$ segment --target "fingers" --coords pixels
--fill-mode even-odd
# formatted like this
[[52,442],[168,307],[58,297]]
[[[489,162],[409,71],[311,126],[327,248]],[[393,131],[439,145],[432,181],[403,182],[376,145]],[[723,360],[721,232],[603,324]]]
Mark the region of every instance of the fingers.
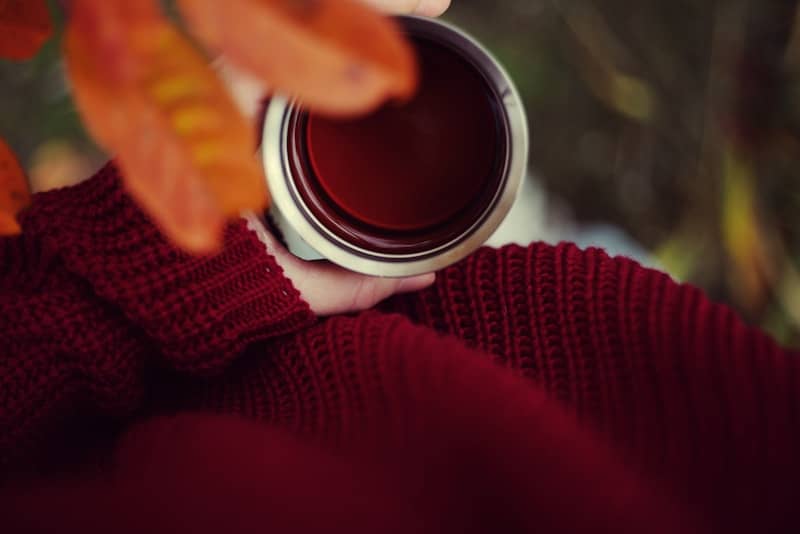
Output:
[[392,279],[367,276],[346,270],[326,262],[305,262],[290,258],[283,258],[285,265],[281,264],[287,275],[315,313],[320,317],[366,310],[395,294],[417,291],[429,286],[435,281],[435,274],[430,274],[402,279]]
[[420,3],[420,0],[362,0],[362,2],[385,12],[395,14],[409,14],[415,12]]
[[267,230],[258,217],[248,213],[245,218],[249,227],[266,247],[268,253],[273,255],[285,274],[316,315],[325,316],[361,311],[372,307],[394,294],[418,291],[433,284],[435,280],[434,273],[409,278],[395,279],[365,276],[342,268],[328,262],[310,262],[299,259],[283,247]]
[[450,6],[451,0],[420,0],[415,12],[418,14],[431,17],[437,17],[443,14]]
[[386,12],[396,14],[416,14],[434,17],[440,15],[446,11],[450,4],[450,0],[361,0],[366,3]]
[[397,288],[392,294],[399,294],[419,291],[432,285],[435,281],[436,277],[435,272],[408,278],[400,279]]
[[346,276],[350,279],[343,284],[351,293],[339,303],[345,307],[333,313],[339,313],[354,312],[369,309],[395,294],[412,292],[424,289],[435,282],[435,274],[429,274],[403,279],[390,279],[364,276],[341,270],[340,276]]

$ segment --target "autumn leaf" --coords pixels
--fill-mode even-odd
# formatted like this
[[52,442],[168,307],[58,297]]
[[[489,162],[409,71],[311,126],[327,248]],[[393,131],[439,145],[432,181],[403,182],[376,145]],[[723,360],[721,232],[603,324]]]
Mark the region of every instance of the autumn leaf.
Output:
[[52,34],[52,25],[48,9],[45,0],[0,0],[0,57],[9,59],[20,60],[28,59],[35,55],[43,44]]
[[0,138],[0,235],[8,235],[20,233],[20,227],[15,218],[16,214],[30,203],[30,196],[28,186],[24,172],[11,149],[4,140]]
[[254,156],[254,133],[251,126],[239,113],[222,83],[208,66],[206,60],[164,17],[155,2],[110,0],[73,0],[65,40],[65,56],[75,99],[92,134],[105,148],[116,154],[130,192],[176,244],[192,252],[210,252],[219,245],[225,218],[237,215],[243,210],[264,208],[267,201],[264,179]]
[[215,51],[224,53],[228,59],[277,89],[297,97],[305,105],[319,112],[341,115],[368,112],[389,97],[409,98],[416,87],[417,75],[413,51],[392,21],[355,0],[181,0],[177,0],[183,15],[199,38]]

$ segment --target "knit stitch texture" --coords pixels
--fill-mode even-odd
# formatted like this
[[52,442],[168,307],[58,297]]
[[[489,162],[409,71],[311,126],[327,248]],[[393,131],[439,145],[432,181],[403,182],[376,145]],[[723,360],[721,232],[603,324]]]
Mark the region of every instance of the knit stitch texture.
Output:
[[[125,194],[112,164],[80,186],[39,195],[22,218],[23,236],[0,239],[0,465],[7,481],[0,485],[0,516],[12,518],[4,531],[306,532],[327,530],[421,532],[690,532],[797,532],[800,524],[794,501],[800,474],[800,365],[797,358],[697,290],[629,260],[567,244],[483,249],[439,274],[434,286],[417,294],[396,296],[370,312],[318,320],[245,222],[229,225],[220,255],[196,259],[173,248]],[[77,478],[28,470],[46,458],[48,464],[69,463],[63,445],[90,427],[100,436],[109,422],[111,464],[82,468]]]

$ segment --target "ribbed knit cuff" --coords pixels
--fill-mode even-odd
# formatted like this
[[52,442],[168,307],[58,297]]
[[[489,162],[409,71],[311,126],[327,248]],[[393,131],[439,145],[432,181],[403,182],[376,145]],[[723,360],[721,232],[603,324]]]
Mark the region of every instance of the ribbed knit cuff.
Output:
[[295,331],[312,323],[315,317],[272,256],[268,254],[254,232],[249,231],[244,220],[231,224],[225,229],[223,249],[218,255],[204,257],[192,256],[173,247],[126,194],[116,167],[110,163],[89,180],[76,186],[35,195],[33,205],[21,218],[24,232],[39,235],[45,247],[62,256],[68,269],[89,281],[97,294],[121,308],[125,315],[148,335],[176,369],[202,374],[218,372],[250,343]]

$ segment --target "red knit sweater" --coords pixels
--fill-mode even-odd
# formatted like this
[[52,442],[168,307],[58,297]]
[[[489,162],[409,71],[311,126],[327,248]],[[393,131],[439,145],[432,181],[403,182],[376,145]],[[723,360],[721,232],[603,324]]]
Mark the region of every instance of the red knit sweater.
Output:
[[24,235],[0,240],[0,526],[2,532],[688,532],[693,531],[800,532],[800,512],[794,501],[800,485],[800,362],[697,290],[627,260],[568,245],[484,249],[439,274],[435,286],[418,294],[395,297],[373,312],[317,320],[255,235],[241,222],[227,229],[224,252],[214,258],[193,258],[170,247],[122,191],[113,166],[77,187],[38,195],[22,219]]

